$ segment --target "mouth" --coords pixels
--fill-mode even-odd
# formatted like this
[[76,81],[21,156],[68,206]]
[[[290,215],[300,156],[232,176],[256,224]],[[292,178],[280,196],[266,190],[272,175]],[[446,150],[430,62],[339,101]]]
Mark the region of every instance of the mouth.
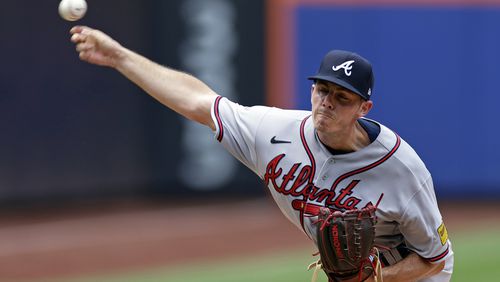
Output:
[[315,114],[322,116],[323,116],[330,119],[334,119],[333,115],[331,115],[331,114],[319,111]]

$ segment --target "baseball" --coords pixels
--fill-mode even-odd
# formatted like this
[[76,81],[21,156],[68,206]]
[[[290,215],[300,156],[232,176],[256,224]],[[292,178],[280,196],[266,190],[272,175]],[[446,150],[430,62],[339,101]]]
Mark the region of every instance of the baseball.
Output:
[[85,0],[62,0],[59,4],[59,13],[62,18],[68,21],[75,21],[81,19],[85,14],[87,10],[87,4]]

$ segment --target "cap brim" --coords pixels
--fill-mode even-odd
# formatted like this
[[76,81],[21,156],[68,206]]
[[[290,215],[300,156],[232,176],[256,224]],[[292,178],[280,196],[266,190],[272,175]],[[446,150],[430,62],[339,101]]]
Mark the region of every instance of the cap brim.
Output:
[[343,87],[357,94],[363,98],[363,99],[367,100],[367,98],[355,88],[353,86],[346,82],[342,80],[335,77],[327,76],[315,75],[317,76],[311,76],[307,78],[310,80],[322,80],[334,83]]

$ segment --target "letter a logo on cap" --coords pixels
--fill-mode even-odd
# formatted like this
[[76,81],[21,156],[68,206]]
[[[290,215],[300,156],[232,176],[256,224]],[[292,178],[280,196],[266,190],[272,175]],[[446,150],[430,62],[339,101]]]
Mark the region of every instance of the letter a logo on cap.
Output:
[[335,71],[337,71],[341,69],[344,69],[346,75],[349,76],[351,75],[351,70],[353,66],[351,65],[356,61],[352,60],[349,60],[351,61],[347,61],[337,66],[332,66],[332,70]]

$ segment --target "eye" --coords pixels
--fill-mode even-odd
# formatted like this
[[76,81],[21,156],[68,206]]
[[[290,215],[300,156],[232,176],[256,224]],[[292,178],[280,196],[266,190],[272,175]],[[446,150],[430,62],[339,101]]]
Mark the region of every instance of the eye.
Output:
[[347,94],[342,93],[338,93],[336,96],[336,97],[339,102],[340,103],[346,105],[350,103],[351,102],[351,98],[346,95]]
[[338,97],[339,100],[344,101],[349,101],[349,99],[346,95],[342,94],[339,94]]
[[327,95],[329,93],[329,89],[325,87],[319,87],[318,89],[318,93],[322,94],[323,95]]

